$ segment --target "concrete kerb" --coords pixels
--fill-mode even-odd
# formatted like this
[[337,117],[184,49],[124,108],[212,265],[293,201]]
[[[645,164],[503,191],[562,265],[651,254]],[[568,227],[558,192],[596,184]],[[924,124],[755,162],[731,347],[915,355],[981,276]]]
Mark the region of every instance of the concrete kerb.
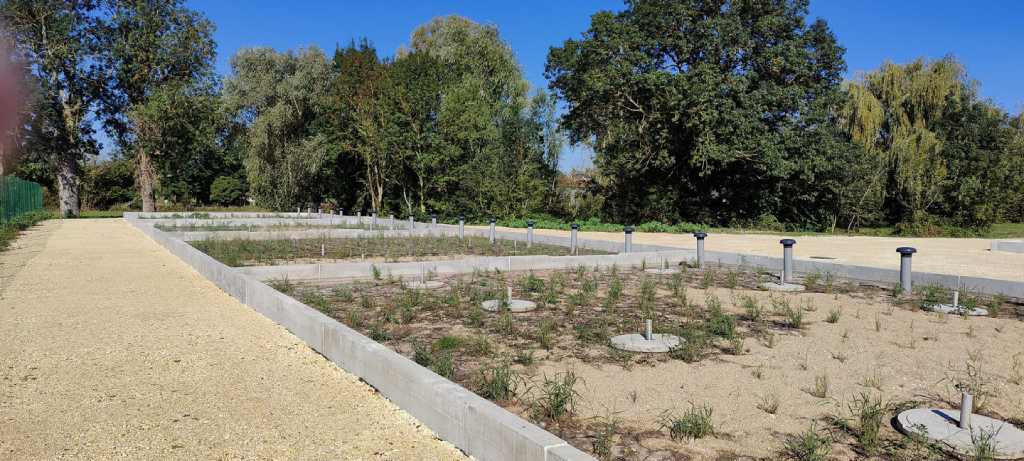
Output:
[[327,316],[279,292],[259,281],[216,261],[182,241],[155,228],[152,223],[126,216],[128,222],[189,265],[216,285],[258,312],[285,327],[315,350],[348,371],[360,377],[436,433],[439,437],[452,443],[472,456],[485,460],[593,460],[593,458],[550,433],[426,369]]
[[993,251],[1011,252],[1018,253],[1024,253],[1024,240],[995,240],[991,242],[990,250]]

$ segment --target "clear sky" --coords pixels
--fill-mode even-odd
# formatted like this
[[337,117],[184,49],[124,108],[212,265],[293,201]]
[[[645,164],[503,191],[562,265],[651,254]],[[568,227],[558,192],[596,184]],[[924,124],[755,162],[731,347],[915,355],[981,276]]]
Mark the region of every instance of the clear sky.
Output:
[[[329,52],[354,38],[365,37],[371,40],[381,54],[390,55],[405,42],[414,28],[438,15],[459,14],[478,22],[496,25],[517,56],[529,81],[536,86],[546,86],[543,71],[548,49],[587,30],[590,14],[602,9],[620,10],[624,3],[610,0],[422,1],[257,0],[191,0],[189,6],[204,13],[217,24],[218,70],[225,75],[229,72],[229,58],[240,48],[266,45],[283,51],[315,44]],[[980,82],[980,93],[1014,114],[1024,109],[1024,2],[1009,0],[970,2],[947,0],[811,0],[811,18],[824,17],[845,48],[850,77],[878,67],[883,61],[906,62],[918,57],[939,58],[950,53],[964,63],[970,77]],[[588,165],[589,153],[581,149],[568,149],[563,156],[562,169]]]

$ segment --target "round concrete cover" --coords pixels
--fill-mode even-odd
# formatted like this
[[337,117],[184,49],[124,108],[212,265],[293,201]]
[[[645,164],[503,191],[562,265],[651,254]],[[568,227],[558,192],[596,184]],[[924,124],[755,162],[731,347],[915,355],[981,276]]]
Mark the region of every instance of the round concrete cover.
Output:
[[414,281],[407,283],[407,287],[411,289],[438,289],[446,286],[445,282],[437,281]]
[[675,268],[649,268],[644,270],[645,272],[655,274],[665,275],[678,273],[680,271]]
[[988,313],[987,309],[981,308],[976,308],[969,310],[964,306],[960,305],[955,307],[951,304],[934,304],[926,307],[926,309],[930,311],[957,315],[980,316],[987,316]]
[[971,430],[962,429],[958,427],[960,411],[955,409],[922,408],[903,411],[897,417],[897,424],[900,431],[908,435],[917,434],[923,435],[933,441],[941,443],[960,454],[967,455],[974,455],[974,440],[980,440],[982,436],[994,434],[991,441],[997,453],[994,459],[1013,459],[1024,458],[1024,432],[1009,423],[976,414],[971,415]]
[[[536,303],[526,300],[512,299],[508,301],[508,307],[509,311],[514,313],[527,312],[536,309]],[[502,304],[502,300],[486,300],[481,303],[482,309],[492,312],[496,312],[500,310]]]
[[612,346],[618,349],[634,352],[653,353],[662,353],[667,352],[678,346],[682,343],[682,339],[678,336],[666,334],[653,334],[651,340],[646,340],[642,334],[625,334],[611,338],[611,342]]
[[802,285],[789,283],[769,282],[765,282],[760,285],[761,288],[771,291],[784,291],[789,292],[804,291],[805,287]]

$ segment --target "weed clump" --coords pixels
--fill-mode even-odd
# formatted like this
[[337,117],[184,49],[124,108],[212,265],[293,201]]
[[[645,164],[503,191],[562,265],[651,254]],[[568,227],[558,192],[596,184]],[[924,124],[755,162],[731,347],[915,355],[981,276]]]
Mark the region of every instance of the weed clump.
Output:
[[579,379],[572,371],[557,374],[552,378],[545,377],[541,388],[540,395],[533,405],[532,412],[536,420],[558,421],[575,413],[576,407],[580,396],[575,387]]
[[782,450],[782,454],[785,458],[797,461],[823,461],[827,460],[831,452],[832,439],[829,436],[820,434],[813,425],[806,430],[787,439]]
[[826,398],[829,393],[830,382],[827,374],[816,375],[813,387],[808,389],[807,392],[811,395],[818,398]]
[[668,412],[664,413],[661,417],[661,423],[662,429],[667,429],[672,440],[689,440],[700,439],[714,435],[714,426],[711,418],[713,410],[711,406],[706,404],[704,406],[698,407],[691,403],[691,407],[687,410],[680,414]]
[[768,393],[761,396],[759,401],[756,407],[764,412],[772,415],[776,414],[779,408],[780,404],[778,396],[774,393]]
[[518,395],[518,390],[522,384],[522,378],[519,373],[512,369],[507,361],[501,363],[484,367],[479,370],[478,375],[477,384],[478,394],[487,399],[500,402],[506,402],[510,401]]
[[858,442],[867,453],[874,454],[880,446],[880,432],[883,421],[891,405],[882,400],[881,396],[873,397],[867,393],[861,393],[849,403],[849,409],[858,423],[856,437]]

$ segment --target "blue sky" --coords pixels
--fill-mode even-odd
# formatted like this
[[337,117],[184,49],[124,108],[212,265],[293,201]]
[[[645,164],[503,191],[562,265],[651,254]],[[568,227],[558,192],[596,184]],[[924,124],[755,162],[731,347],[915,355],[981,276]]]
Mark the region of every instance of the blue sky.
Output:
[[[438,15],[459,14],[480,22],[496,25],[519,59],[527,78],[536,86],[547,86],[542,72],[549,47],[561,44],[565,39],[578,37],[588,27],[590,14],[602,9],[620,10],[622,1],[599,0],[435,1],[348,1],[308,0],[289,2],[262,0],[234,1],[214,0],[192,0],[189,6],[206,14],[217,26],[218,57],[217,68],[223,74],[229,73],[228,59],[240,48],[266,45],[283,51],[315,44],[328,51],[357,37],[368,37],[382,54],[389,55],[406,42],[413,28]],[[973,4],[950,0],[885,1],[881,0],[812,0],[810,17],[824,17],[845,48],[850,77],[877,67],[884,61],[907,62],[917,57],[938,58],[951,53],[964,63],[971,78],[980,81],[980,93],[1015,114],[1024,108],[1024,91],[1020,90],[1024,72],[1024,1],[995,0]],[[581,149],[569,149],[563,154],[562,169],[588,165],[590,154]]]

